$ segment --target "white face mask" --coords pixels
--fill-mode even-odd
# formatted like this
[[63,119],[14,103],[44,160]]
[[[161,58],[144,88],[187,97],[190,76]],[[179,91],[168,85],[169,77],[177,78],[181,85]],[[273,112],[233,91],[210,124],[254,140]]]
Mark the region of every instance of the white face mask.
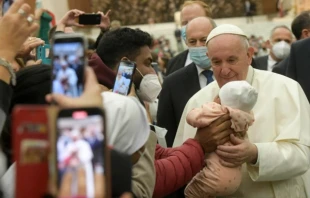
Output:
[[142,100],[146,102],[154,102],[157,98],[162,88],[157,75],[155,74],[148,74],[144,76],[143,76],[141,72],[137,69],[137,70],[140,74],[143,77],[138,90],[137,89],[137,94],[140,98]]
[[272,48],[272,51],[274,55],[275,55],[277,59],[282,60],[287,57],[290,53],[290,47],[291,47],[288,43],[284,41],[280,41],[280,42],[275,43]]

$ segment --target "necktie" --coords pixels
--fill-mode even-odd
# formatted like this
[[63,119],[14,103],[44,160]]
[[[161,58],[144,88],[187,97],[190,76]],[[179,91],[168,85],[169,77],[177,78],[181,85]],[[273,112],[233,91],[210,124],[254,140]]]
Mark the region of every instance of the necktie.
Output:
[[213,71],[209,70],[205,70],[201,73],[207,78],[207,85],[212,82],[214,81],[213,76]]

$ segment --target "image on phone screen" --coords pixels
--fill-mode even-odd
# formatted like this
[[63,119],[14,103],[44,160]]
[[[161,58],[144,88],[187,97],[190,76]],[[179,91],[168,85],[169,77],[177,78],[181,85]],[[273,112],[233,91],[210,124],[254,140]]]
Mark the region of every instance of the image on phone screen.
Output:
[[128,95],[130,88],[133,75],[135,67],[134,68],[134,63],[121,61],[119,66],[117,74],[114,85],[113,91],[114,93],[118,93],[124,95]]
[[83,90],[84,65],[85,60],[84,59],[84,48],[82,42],[75,42],[59,43],[55,42],[53,48],[53,85],[52,92],[54,93],[66,95],[72,97],[78,97],[82,94]]
[[72,114],[72,117],[61,117],[57,119],[57,123],[58,135],[56,143],[57,153],[58,187],[59,191],[59,197],[84,197],[89,198],[100,197],[104,197],[104,154],[103,150],[104,134],[103,119],[101,115],[87,115],[87,111],[77,111]]
[[8,10],[14,1],[15,0],[3,0],[2,3],[2,15],[4,15]]

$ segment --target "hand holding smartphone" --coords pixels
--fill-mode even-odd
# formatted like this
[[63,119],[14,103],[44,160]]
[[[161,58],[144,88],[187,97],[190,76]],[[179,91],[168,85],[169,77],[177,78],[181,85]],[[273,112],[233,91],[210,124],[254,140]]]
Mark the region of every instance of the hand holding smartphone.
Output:
[[59,34],[55,35],[53,42],[52,49],[52,61],[53,67],[52,80],[53,78],[52,87],[52,93],[62,94],[67,96],[74,97],[79,97],[83,93],[84,87],[84,70],[87,63],[86,56],[87,42],[83,34],[75,34]]
[[122,60],[118,68],[117,74],[114,85],[113,90],[114,93],[118,93],[122,95],[128,95],[131,89],[132,82],[133,80],[133,76],[136,68],[136,64],[134,62],[125,60]]
[[58,191],[58,197],[84,197],[88,198],[99,197],[109,197],[110,193],[111,186],[110,185],[110,156],[109,151],[106,146],[106,140],[104,116],[103,111],[97,108],[80,108],[78,109],[64,109],[59,112],[56,123],[57,132],[56,145],[56,157],[58,177],[57,181]]

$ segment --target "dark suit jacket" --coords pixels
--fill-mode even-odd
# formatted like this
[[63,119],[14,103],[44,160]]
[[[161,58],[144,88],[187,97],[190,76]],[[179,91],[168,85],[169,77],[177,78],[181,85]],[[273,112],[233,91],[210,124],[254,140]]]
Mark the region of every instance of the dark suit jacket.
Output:
[[300,84],[304,91],[309,101],[310,101],[310,80],[309,76],[310,72],[310,38],[307,38],[296,42],[292,44],[289,59],[289,64],[287,68],[286,75],[287,76],[295,80]]
[[181,53],[174,57],[168,62],[167,67],[166,76],[167,76],[172,73],[184,67],[185,65],[186,59],[187,61],[188,50],[186,50],[182,52]]
[[170,147],[172,146],[183,111],[185,106],[188,101],[194,94],[200,90],[200,87],[197,68],[194,63],[186,66],[167,77],[164,82],[162,88],[160,95],[158,107],[157,118],[157,124],[158,126],[166,128],[168,131],[166,135],[167,146]]
[[272,71],[274,72],[285,76],[286,75],[286,71],[289,63],[289,57],[286,58],[280,62],[274,67]]
[[264,56],[258,57],[254,59],[255,61],[255,66],[252,65],[254,68],[262,70],[267,70],[268,66],[268,55]]

